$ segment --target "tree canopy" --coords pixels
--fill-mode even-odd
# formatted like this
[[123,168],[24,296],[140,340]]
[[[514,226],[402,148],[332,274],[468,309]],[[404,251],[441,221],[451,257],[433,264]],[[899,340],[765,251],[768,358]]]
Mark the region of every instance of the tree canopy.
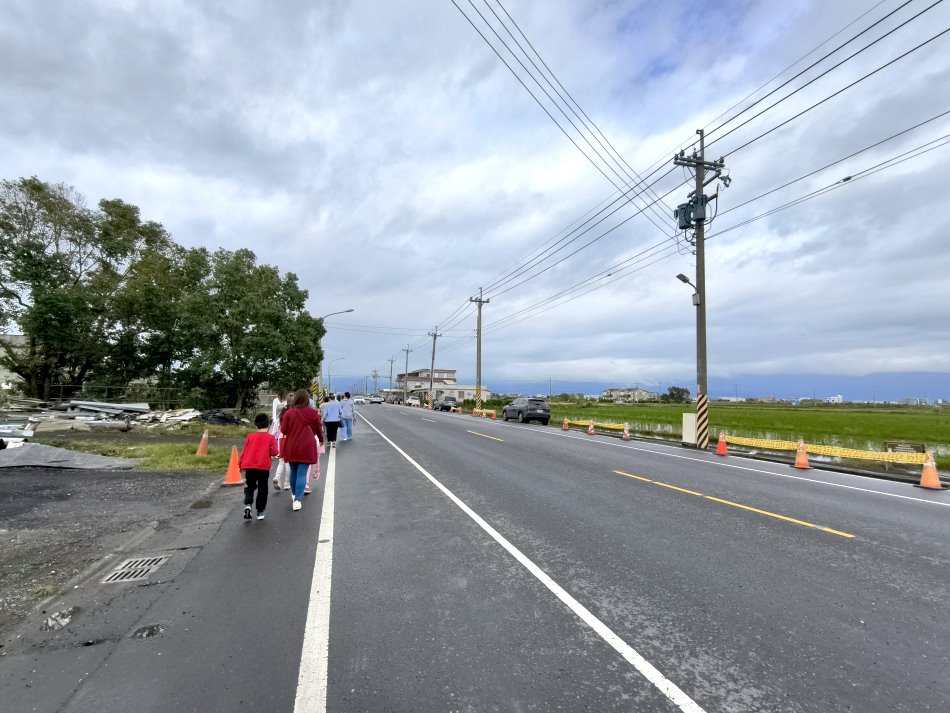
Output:
[[301,289],[293,272],[282,276],[274,266],[258,265],[252,250],[185,248],[175,243],[160,223],[142,220],[138,208],[119,199],[101,200],[96,209],[89,209],[75,188],[31,178],[0,181],[0,325],[6,333],[23,334],[23,345],[0,339],[0,363],[22,378],[25,394],[46,400],[54,383],[124,386],[137,381],[162,387],[187,390],[195,407],[243,406],[256,397],[262,385],[297,387],[311,383],[323,358],[320,343],[325,327],[306,311],[307,290]]

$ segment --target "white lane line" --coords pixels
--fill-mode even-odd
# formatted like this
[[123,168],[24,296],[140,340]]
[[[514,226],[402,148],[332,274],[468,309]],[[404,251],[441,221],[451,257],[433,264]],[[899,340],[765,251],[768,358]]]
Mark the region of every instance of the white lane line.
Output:
[[[557,432],[552,433],[546,428],[542,430],[527,427],[508,425],[529,432],[537,433],[630,450],[638,451],[664,457],[668,457],[722,467],[764,474],[816,484],[855,490],[872,494],[914,501],[921,503],[950,507],[950,502],[941,502],[854,486],[830,482],[767,470],[728,463],[720,460],[708,460],[692,456],[670,453],[664,451],[593,439],[589,436],[575,436]],[[835,471],[827,471],[814,468],[823,474],[859,478],[868,477],[847,473],[839,473]],[[672,448],[675,446],[664,446],[658,443],[657,448]],[[731,456],[738,458],[742,456]]]
[[334,514],[335,450],[330,450],[328,461],[320,526],[306,620],[294,709],[295,713],[322,713],[326,711],[328,663],[328,650]]
[[434,420],[423,417],[422,416],[421,420],[426,421],[432,423],[436,423],[436,421]]
[[609,644],[617,652],[685,713],[705,713],[702,708],[615,633],[561,587],[548,575],[442,484],[363,416],[363,420],[413,466],[430,481],[504,549],[521,564],[560,600]]

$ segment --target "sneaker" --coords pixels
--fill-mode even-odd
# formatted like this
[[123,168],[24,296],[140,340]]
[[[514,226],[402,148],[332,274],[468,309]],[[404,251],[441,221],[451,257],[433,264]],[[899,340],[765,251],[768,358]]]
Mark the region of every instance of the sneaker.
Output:
[[251,506],[249,505],[245,505],[244,508],[244,519],[251,519]]
[[265,519],[265,515],[264,512],[258,512],[257,515],[257,520],[261,520]]
[[336,448],[336,442],[331,442],[331,448]]
[[279,492],[281,488],[278,478],[274,478],[272,482],[273,482],[273,486],[275,490]]
[[301,509],[301,501],[294,499],[293,503],[292,508],[293,511],[297,511]]
[[308,495],[312,492],[310,487],[308,485],[303,492],[304,495]]
[[283,488],[283,490],[290,490],[290,486],[289,484],[285,484]]

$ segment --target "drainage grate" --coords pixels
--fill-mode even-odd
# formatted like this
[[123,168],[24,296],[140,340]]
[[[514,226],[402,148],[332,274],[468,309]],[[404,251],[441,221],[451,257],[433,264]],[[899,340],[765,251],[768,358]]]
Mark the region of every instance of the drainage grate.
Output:
[[154,572],[162,566],[171,556],[165,556],[140,558],[127,560],[120,565],[112,572],[102,580],[102,583],[116,583],[140,581],[146,579],[148,575]]

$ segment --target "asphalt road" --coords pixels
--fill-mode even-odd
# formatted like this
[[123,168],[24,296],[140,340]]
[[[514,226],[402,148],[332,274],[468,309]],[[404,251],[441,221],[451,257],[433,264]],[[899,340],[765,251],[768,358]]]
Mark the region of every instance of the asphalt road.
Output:
[[948,711],[950,699],[950,497],[902,484],[702,453],[679,448],[385,405],[361,407],[354,442],[341,444],[323,463],[324,478],[301,512],[291,512],[286,494],[273,495],[264,522],[241,520],[239,492],[223,489],[205,519],[167,542],[156,532],[132,554],[168,553],[170,558],[144,586],[85,584],[78,614],[68,627],[43,634],[31,629],[0,658],[0,699],[13,703],[12,711],[481,711]]

